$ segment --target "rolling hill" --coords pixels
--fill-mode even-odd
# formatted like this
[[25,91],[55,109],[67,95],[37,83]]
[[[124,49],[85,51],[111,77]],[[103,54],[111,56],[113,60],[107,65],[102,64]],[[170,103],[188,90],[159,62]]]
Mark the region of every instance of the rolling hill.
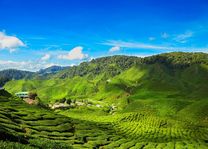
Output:
[[7,69],[9,70],[4,70],[0,71],[0,86],[2,86],[7,82],[11,80],[17,80],[27,78],[31,78],[33,74],[33,72],[25,71],[18,70],[12,69]]
[[[137,110],[137,112],[129,112],[119,113],[115,115],[98,115],[99,109],[96,110],[96,115],[90,110],[78,109],[77,111],[82,118],[77,117],[72,113],[76,113],[76,111],[59,111],[58,113],[42,107],[33,105],[28,105],[21,100],[13,97],[9,93],[4,90],[1,90],[0,95],[0,104],[1,108],[0,115],[0,148],[10,149],[11,148],[17,149],[21,148],[28,149],[33,149],[44,148],[49,149],[54,148],[61,149],[76,148],[74,149],[87,148],[102,148],[106,149],[117,148],[127,149],[148,148],[162,148],[166,149],[183,148],[200,148],[204,149],[208,146],[207,141],[208,137],[207,122],[201,120],[196,122],[194,121],[191,123],[185,119],[176,119],[173,117],[159,116],[149,109],[148,111]],[[192,109],[196,107],[201,108],[204,103],[197,102],[197,105],[188,106]],[[175,104],[180,104],[182,103],[169,102],[169,108],[174,107]],[[185,113],[190,112],[188,108],[185,108],[180,112]],[[149,105],[154,103],[145,103]],[[86,118],[83,117],[85,114]]]
[[[13,95],[15,92],[24,91],[35,91],[44,105],[58,103],[65,99],[73,101],[76,105],[71,108],[54,110],[54,111],[37,106],[33,106],[27,109],[27,105],[19,101],[14,100],[13,97],[7,97],[9,101],[2,100],[2,108],[10,111],[15,118],[6,122],[11,123],[21,121],[25,128],[30,128],[32,132],[37,129],[25,140],[27,145],[31,146],[30,139],[38,139],[39,137],[51,140],[52,138],[59,142],[64,142],[75,148],[120,148],[124,149],[131,148],[165,148],[169,149],[178,148],[200,148],[205,149],[208,145],[208,78],[208,54],[202,53],[193,53],[173,52],[142,58],[127,56],[116,56],[100,58],[71,67],[50,75],[45,78],[39,78],[37,77],[29,79],[13,80],[6,83],[4,87],[8,91]],[[65,141],[67,134],[63,129],[55,130],[56,118],[62,120],[62,116],[69,123],[75,127],[75,133]],[[37,123],[31,125],[30,120],[26,121],[24,118],[29,119],[31,113],[35,113]],[[50,126],[54,136],[50,136],[48,130],[45,126]],[[2,132],[13,134],[14,131],[9,129]],[[12,111],[11,105],[16,104],[14,112]],[[25,134],[17,132],[17,136]],[[41,119],[41,113],[46,113]],[[94,134],[95,130],[99,132]],[[4,124],[1,128],[5,128]],[[12,141],[18,142],[16,139]]]
[[98,100],[110,100],[113,98],[122,98],[135,99],[141,99],[157,97],[172,98],[181,97],[185,98],[196,99],[206,98],[208,94],[207,91],[208,75],[207,54],[199,53],[170,53],[168,54],[163,54],[145,58],[143,59],[135,57],[121,56],[117,56],[101,58],[80,64],[79,66],[75,66],[61,71],[53,75],[46,79],[40,79],[38,78],[34,79],[14,80],[7,83],[5,87],[9,92],[14,93],[20,91],[37,91],[40,97],[44,101],[49,102],[66,97],[69,98],[92,98]]
[[47,76],[53,75],[59,72],[60,71],[70,68],[70,67],[53,66],[43,69],[40,70],[36,72],[24,71],[25,70],[8,69],[0,71],[0,87],[1,87],[7,82],[11,80],[16,80],[27,79],[40,78],[38,79],[42,78],[46,78],[45,79],[49,77]]

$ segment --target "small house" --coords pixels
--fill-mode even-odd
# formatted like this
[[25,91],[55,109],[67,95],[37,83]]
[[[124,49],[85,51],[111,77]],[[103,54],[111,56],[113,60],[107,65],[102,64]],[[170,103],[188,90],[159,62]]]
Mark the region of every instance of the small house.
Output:
[[17,95],[15,96],[22,98],[29,98],[29,92],[19,92],[14,94]]

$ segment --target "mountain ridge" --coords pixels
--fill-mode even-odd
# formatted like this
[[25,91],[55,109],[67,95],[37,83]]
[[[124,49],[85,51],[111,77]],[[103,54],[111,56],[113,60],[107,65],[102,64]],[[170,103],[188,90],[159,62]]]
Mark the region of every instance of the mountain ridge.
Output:
[[[178,97],[189,98],[204,98],[208,96],[206,92],[207,88],[206,83],[207,83],[208,73],[207,59],[204,59],[208,54],[198,53],[189,53],[173,52],[175,53],[164,54],[154,56],[145,58],[141,58],[124,56],[115,56],[102,58],[88,62],[83,62],[78,66],[70,67],[70,69],[61,70],[60,72],[45,78],[35,78],[16,81],[14,80],[6,83],[5,88],[12,93],[14,93],[23,90],[36,91],[45,102],[53,102],[58,99],[64,98],[81,99],[91,98],[97,100],[104,100],[109,101],[112,99],[122,99],[119,101],[130,99],[141,98],[145,99],[151,96],[158,98]],[[184,55],[185,55],[192,58],[184,58]],[[164,62],[164,56],[168,61]],[[194,59],[191,57],[197,57]]]
[[[120,56],[100,59],[90,62],[84,62],[84,63],[45,77],[37,77],[30,79],[12,80],[6,83],[4,87],[9,93],[2,91],[0,94],[7,97],[0,97],[0,104],[3,110],[0,111],[0,115],[2,140],[7,140],[19,142],[16,146],[25,141],[27,146],[39,147],[46,146],[45,148],[57,145],[57,148],[67,145],[77,148],[95,148],[99,147],[110,148],[158,148],[207,148],[208,132],[208,85],[208,75],[207,54],[191,53],[171,53],[145,58],[126,57]],[[29,105],[19,98],[9,95],[20,91],[31,91],[37,93],[40,101],[39,105]],[[3,144],[12,144],[12,142],[7,142],[3,141]],[[60,107],[53,109],[56,106]]]

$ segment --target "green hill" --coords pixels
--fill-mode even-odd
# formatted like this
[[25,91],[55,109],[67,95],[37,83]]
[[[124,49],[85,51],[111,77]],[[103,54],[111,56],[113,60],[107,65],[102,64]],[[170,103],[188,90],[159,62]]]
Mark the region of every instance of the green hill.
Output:
[[33,72],[25,71],[18,70],[12,69],[7,69],[9,70],[4,70],[0,71],[0,87],[2,86],[7,82],[11,80],[17,80],[25,78],[32,78],[33,73],[34,74]]
[[33,149],[44,148],[49,149],[54,148],[59,149],[63,149],[76,148],[82,148],[86,147],[92,148],[96,146],[100,146],[104,143],[108,142],[110,143],[107,139],[115,136],[113,128],[110,127],[109,124],[104,124],[100,123],[98,126],[96,123],[74,119],[58,114],[57,114],[52,111],[39,106],[25,104],[22,100],[18,99],[14,99],[14,97],[8,95],[7,91],[0,91],[0,104],[1,108],[0,115],[0,148],[4,148],[8,149],[12,148],[17,149],[23,148],[28,149]]
[[[15,114],[24,111],[28,114],[28,119],[32,113],[37,113],[37,127],[40,132],[34,132],[30,137],[37,139],[42,135],[47,139],[51,140],[48,133],[48,128],[42,127],[42,121],[44,118],[39,119],[42,113],[49,114],[51,117],[45,119],[52,125],[56,125],[56,120],[52,118],[57,116],[69,120],[68,122],[77,128],[74,135],[67,140],[68,144],[74,147],[83,148],[132,148],[207,148],[208,144],[208,85],[208,54],[202,53],[189,53],[176,52],[172,53],[162,54],[145,58],[141,58],[124,56],[115,56],[96,59],[58,72],[45,78],[41,78],[37,77],[32,79],[14,80],[7,82],[4,87],[12,94],[21,91],[35,91],[44,104],[53,104],[59,102],[65,98],[73,101],[77,101],[84,105],[77,105],[71,108],[60,110],[50,111],[37,107],[33,107],[27,108],[23,102],[20,109],[15,109],[19,112],[13,112],[16,122],[25,116]],[[56,141],[63,141],[62,138],[66,139],[67,134],[60,129],[59,133],[54,132]],[[24,120],[20,120],[25,124],[27,128],[33,129],[33,125]],[[7,106],[12,107],[8,104],[13,104],[14,101],[10,98],[9,102],[2,103],[2,107]],[[93,132],[100,132],[94,136]],[[54,128],[49,128],[55,131],[59,131]],[[38,128],[43,129],[41,132]],[[25,141],[30,141],[30,138]]]
[[[206,104],[206,101],[208,97],[208,79],[207,81],[208,75],[207,54],[199,53],[180,53],[171,53],[158,55],[145,58],[140,58],[124,56],[117,56],[101,58],[88,62],[83,63],[79,66],[75,66],[67,70],[64,70],[56,74],[49,79],[16,80],[11,81],[6,84],[5,87],[9,92],[13,93],[21,91],[36,91],[38,94],[42,102],[46,104],[55,102],[64,98],[75,100],[89,100],[95,102],[99,101],[103,106],[110,105],[116,105],[119,111],[133,112],[147,109],[146,106],[160,115],[174,115],[178,114],[179,117],[184,114],[180,110],[184,109],[187,113],[190,112],[196,115],[201,112],[197,106],[197,102]],[[198,109],[198,110],[192,112],[187,106]],[[111,67],[114,67],[112,73],[110,73]],[[206,114],[202,116],[205,120],[207,115]],[[147,104],[152,104],[155,106],[150,106]],[[123,69],[121,65],[125,65]]]
[[[208,144],[207,143],[208,138],[207,121],[198,120],[197,122],[191,120],[164,116],[159,116],[150,109],[148,111],[142,110],[135,112],[131,112],[119,113],[115,115],[98,115],[99,110],[95,110],[96,114],[85,109],[76,110],[81,117],[81,119],[72,114],[77,112],[73,111],[64,111],[54,112],[45,108],[33,105],[28,105],[19,99],[15,99],[11,96],[9,97],[4,93],[0,98],[0,104],[1,108],[0,115],[0,148],[4,148],[8,149],[12,148],[17,149],[21,148],[32,149],[44,148],[49,149],[54,148],[61,149],[76,148],[74,149],[87,148],[103,148],[107,149],[116,148],[131,149],[144,147],[147,148],[165,148],[169,149],[178,148],[207,148]],[[181,111],[182,114],[189,112],[189,108],[202,111],[206,114],[208,113],[204,111],[208,104],[207,102],[203,103],[198,102]],[[159,105],[169,105],[168,109],[175,106],[176,102],[166,102]],[[154,104],[147,101],[146,105]],[[153,102],[162,102],[157,100]],[[146,104],[142,100],[141,103]],[[198,109],[194,109],[197,105]],[[85,114],[86,118],[83,117]]]
[[14,93],[20,91],[36,90],[43,101],[52,101],[66,97],[71,98],[94,98],[100,100],[108,98],[110,100],[116,96],[124,97],[129,96],[130,99],[143,99],[151,97],[165,97],[163,98],[178,97],[197,99],[206,98],[208,94],[206,92],[208,88],[206,84],[208,83],[207,76],[208,78],[208,65],[206,60],[207,54],[197,53],[171,53],[169,54],[162,54],[142,59],[134,57],[120,56],[116,56],[97,59],[90,62],[86,62],[68,69],[62,71],[54,75],[49,79],[14,80],[7,83],[5,87],[9,92]]
[[40,70],[36,72],[25,71],[23,70],[9,69],[0,71],[0,87],[1,87],[7,82],[13,80],[29,79],[33,79],[37,78],[42,79],[46,79],[62,70],[69,69],[70,67],[53,66],[43,69]]

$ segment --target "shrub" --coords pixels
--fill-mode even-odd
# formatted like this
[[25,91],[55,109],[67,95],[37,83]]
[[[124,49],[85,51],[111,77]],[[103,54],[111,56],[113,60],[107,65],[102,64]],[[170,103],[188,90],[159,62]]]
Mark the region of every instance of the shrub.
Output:
[[37,96],[37,93],[33,92],[30,92],[29,94],[29,98],[35,100]]
[[33,139],[29,140],[29,141],[31,145],[39,148],[48,149],[69,149],[73,148],[69,145],[63,142],[54,141],[46,139]]

